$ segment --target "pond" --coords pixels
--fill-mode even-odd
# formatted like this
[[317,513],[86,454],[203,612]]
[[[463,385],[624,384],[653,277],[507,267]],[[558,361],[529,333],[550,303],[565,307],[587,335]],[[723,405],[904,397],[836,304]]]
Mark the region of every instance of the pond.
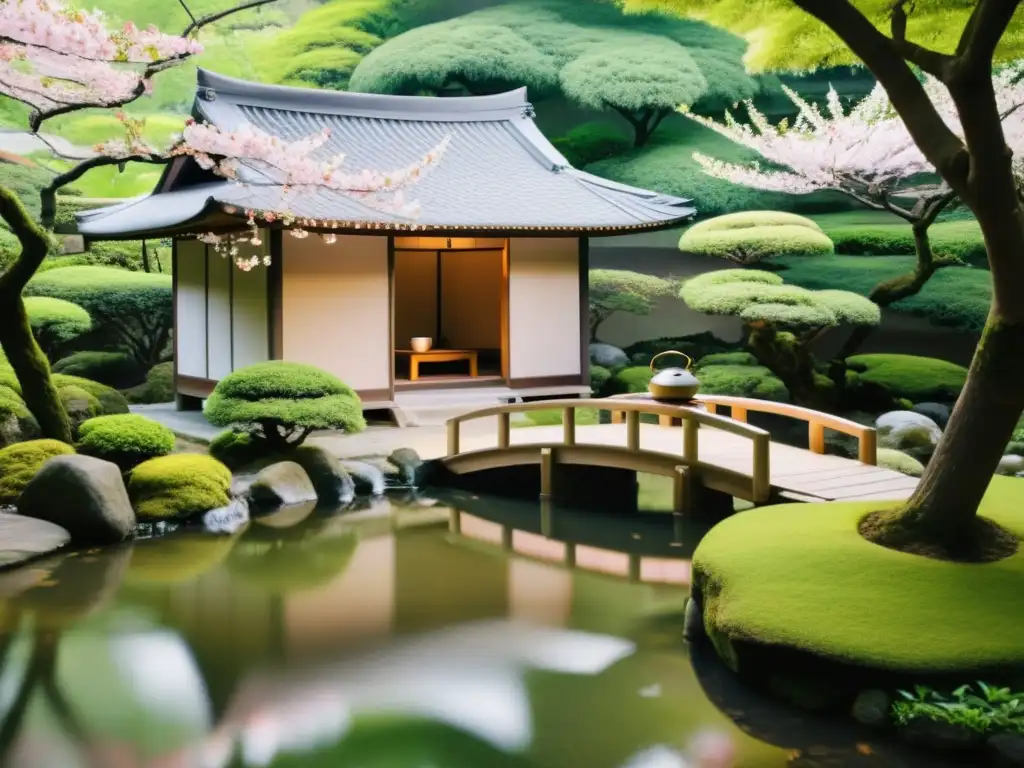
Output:
[[3,632],[0,642],[0,748],[12,766],[182,767],[265,766],[428,768],[678,768],[688,745],[732,743],[737,766],[915,765],[907,758],[842,725],[812,721],[747,694],[712,660],[691,659],[681,637],[690,556],[703,530],[663,511],[616,517],[463,495],[380,499],[361,511],[339,513],[295,507],[255,521],[234,537],[180,531],[110,549],[60,556],[0,574]]

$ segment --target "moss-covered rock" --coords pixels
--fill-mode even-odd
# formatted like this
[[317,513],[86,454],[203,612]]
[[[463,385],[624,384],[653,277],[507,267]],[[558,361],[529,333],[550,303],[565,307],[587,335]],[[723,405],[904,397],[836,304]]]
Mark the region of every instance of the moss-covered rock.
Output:
[[59,389],[66,386],[76,386],[87,392],[98,400],[102,409],[102,415],[129,414],[129,404],[122,394],[112,387],[87,379],[76,376],[64,374],[53,374],[52,379],[55,386]]
[[847,361],[849,368],[857,372],[861,380],[879,385],[888,390],[894,398],[905,398],[915,403],[928,402],[953,402],[958,398],[966,380],[967,368],[941,359],[899,354],[866,354],[850,357]]
[[293,461],[281,461],[262,470],[249,488],[248,494],[254,507],[265,508],[273,508],[286,505],[299,504],[317,499],[316,491],[308,475],[301,465]]
[[188,453],[158,457],[142,462],[131,471],[128,483],[128,493],[138,518],[142,521],[185,519],[225,506],[228,502],[232,477],[230,469],[208,455]]
[[41,439],[24,442],[9,446],[0,450],[0,505],[14,505],[28,483],[48,460],[56,456],[74,454],[74,448],[57,440]]
[[346,504],[352,501],[355,495],[355,485],[353,480],[335,456],[319,446],[304,445],[288,454],[288,458],[303,468],[312,484],[319,502],[326,504]]
[[165,362],[155,366],[147,373],[145,382],[129,389],[123,393],[127,401],[134,404],[152,404],[173,402],[175,398],[173,362]]
[[56,362],[53,367],[53,372],[87,379],[117,389],[123,389],[135,386],[145,379],[145,371],[133,356],[123,352],[91,351],[77,352]]
[[37,421],[29,411],[24,401],[16,391],[5,386],[0,386],[0,448],[26,440],[30,440],[40,436],[41,432]]
[[916,458],[905,452],[889,448],[878,448],[877,453],[877,466],[893,470],[912,477],[921,477],[924,471],[924,465]]
[[72,435],[77,435],[82,424],[90,419],[103,415],[102,406],[97,398],[79,386],[73,385],[67,385],[58,388],[58,394],[68,416],[72,430]]
[[175,444],[175,435],[169,428],[147,417],[135,414],[101,416],[84,422],[80,427],[77,448],[80,453],[112,462],[126,472],[147,460],[166,455],[173,451]]

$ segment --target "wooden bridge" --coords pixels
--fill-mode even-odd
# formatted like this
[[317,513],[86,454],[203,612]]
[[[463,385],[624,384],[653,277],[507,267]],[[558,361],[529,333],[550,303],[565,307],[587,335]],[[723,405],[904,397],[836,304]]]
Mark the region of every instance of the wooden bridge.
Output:
[[[752,399],[702,394],[687,405],[654,400],[646,394],[595,399],[578,399],[516,403],[477,410],[449,420],[447,454],[442,461],[448,470],[459,475],[500,468],[535,464],[540,466],[542,498],[550,497],[557,465],[564,464],[616,468],[671,477],[674,481],[674,507],[681,512],[689,509],[696,484],[757,504],[781,500],[811,501],[900,500],[910,497],[918,480],[876,465],[876,432],[872,427],[799,406]],[[768,432],[745,422],[750,412],[770,413],[807,423],[809,450],[773,442]],[[467,421],[497,417],[497,445],[463,451],[461,426]],[[511,430],[511,414],[554,409],[562,409],[562,426]],[[858,460],[825,454],[826,429],[849,435],[858,440]],[[577,426],[576,413],[583,408],[611,412],[612,424]],[[658,425],[642,423],[642,415],[658,416]],[[730,416],[718,414],[719,408],[728,408]]]

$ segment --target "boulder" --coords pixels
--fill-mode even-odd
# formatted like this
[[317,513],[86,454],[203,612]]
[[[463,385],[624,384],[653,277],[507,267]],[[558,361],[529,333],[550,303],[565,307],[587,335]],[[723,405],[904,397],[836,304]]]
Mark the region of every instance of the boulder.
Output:
[[405,485],[414,486],[418,484],[420,468],[424,466],[423,461],[415,450],[411,448],[398,448],[391,453],[388,458],[389,462],[398,468],[400,478]]
[[995,765],[1009,768],[1013,766],[1024,766],[1024,734],[1008,732],[991,735],[987,740],[987,744]]
[[386,486],[384,472],[379,468],[367,462],[359,461],[340,461],[341,465],[351,476],[355,485],[356,492],[360,494],[370,494],[376,496],[382,495]]
[[928,417],[938,425],[941,429],[945,429],[951,414],[951,407],[942,403],[928,402],[922,402],[912,406],[910,411]]
[[1008,454],[1001,458],[997,467],[996,473],[1000,475],[1014,476],[1018,475],[1024,471],[1024,456]]
[[939,751],[973,749],[977,747],[983,737],[977,732],[961,725],[923,717],[919,717],[914,719],[901,729],[902,736],[909,743]]
[[599,342],[594,342],[589,345],[589,354],[591,363],[595,365],[610,369],[628,366],[630,361],[628,355],[621,349],[613,345]]
[[307,473],[299,464],[289,461],[284,461],[272,465],[264,469],[258,474],[248,490],[249,499],[253,506],[274,508],[287,505],[299,504],[317,499],[316,491]]
[[301,446],[295,453],[294,460],[303,467],[312,483],[319,501],[323,504],[346,505],[355,498],[355,484],[352,478],[334,455],[319,446]]
[[851,715],[858,722],[869,727],[879,727],[888,723],[891,704],[890,698],[886,692],[878,689],[868,689],[861,692],[856,698],[852,706]]
[[888,412],[881,415],[875,420],[875,427],[878,431],[880,436],[897,429],[903,429],[911,427],[921,427],[936,430],[941,434],[941,429],[934,419],[921,413],[906,410]]
[[250,517],[248,503],[244,497],[239,497],[231,500],[226,506],[211,510],[204,514],[202,519],[204,528],[211,533],[231,535],[235,533],[249,521]]
[[683,636],[686,641],[692,643],[697,641],[705,636],[705,630],[703,622],[703,617],[698,603],[692,596],[687,599],[684,611],[684,621]]
[[879,447],[893,449],[907,454],[922,462],[927,462],[934,452],[942,436],[942,431],[934,420],[925,415],[910,411],[893,411],[880,416],[875,424],[879,437]]
[[45,521],[8,513],[7,508],[0,508],[0,567],[13,566],[56,550],[67,544],[70,539],[68,532],[58,525]]
[[114,463],[82,455],[66,455],[50,459],[24,489],[17,505],[21,515],[51,522],[68,530],[73,543],[109,543],[121,541],[133,534],[136,520],[120,470]]

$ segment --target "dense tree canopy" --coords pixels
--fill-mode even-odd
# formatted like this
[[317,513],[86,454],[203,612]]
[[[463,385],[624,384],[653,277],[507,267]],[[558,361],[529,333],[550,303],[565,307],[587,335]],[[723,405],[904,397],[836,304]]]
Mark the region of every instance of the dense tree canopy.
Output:
[[[753,14],[748,0],[617,0],[626,11],[645,15],[651,12],[672,13],[706,21],[744,37],[751,44],[744,58],[751,71],[814,69],[821,66],[862,64],[849,48],[821,22],[789,0],[762,0]],[[908,20],[906,37],[925,47],[948,53],[953,52],[975,4],[972,0],[920,0]],[[1024,58],[1024,11],[1018,10],[1016,19],[1001,40],[997,52],[998,59]],[[888,33],[892,0],[853,0],[853,4],[880,29]]]

